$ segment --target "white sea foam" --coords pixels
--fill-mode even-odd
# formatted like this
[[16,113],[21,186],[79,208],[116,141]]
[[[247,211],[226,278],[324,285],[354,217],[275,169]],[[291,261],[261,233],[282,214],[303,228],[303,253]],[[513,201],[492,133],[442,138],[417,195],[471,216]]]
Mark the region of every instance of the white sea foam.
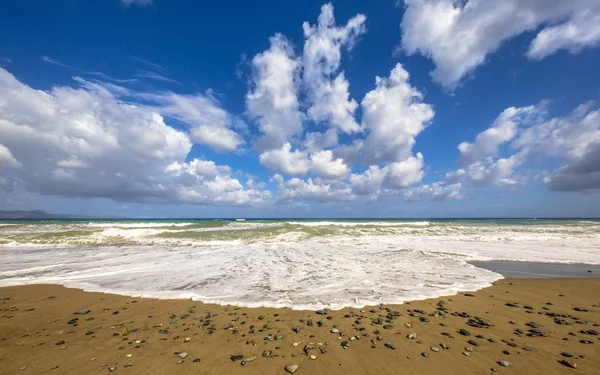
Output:
[[287,224],[300,226],[313,227],[330,226],[353,227],[367,226],[372,227],[390,227],[413,226],[428,226],[430,223],[427,221],[412,222],[408,221],[386,222],[384,221],[358,221],[354,222],[342,221],[291,221],[285,223]]
[[119,222],[90,222],[85,225],[89,228],[120,228],[124,229],[137,228],[151,228],[174,227],[182,227],[189,226],[195,224],[192,222],[179,222],[175,223],[165,222],[125,222],[127,223]]
[[[600,264],[600,230],[597,222],[542,223],[534,225],[451,222],[435,222],[410,226],[401,221],[390,227],[379,222],[364,222],[368,225],[337,225],[341,222],[325,222],[312,226],[303,224],[316,222],[264,222],[246,221],[219,227],[178,227],[134,226],[124,227],[120,224],[91,228],[85,223],[23,225],[0,232],[0,280],[0,286],[39,283],[52,283],[89,290],[158,298],[190,298],[206,302],[253,307],[257,306],[288,307],[297,309],[334,308],[391,303],[441,296],[485,287],[502,276],[467,264],[471,260],[506,260]],[[115,246],[114,237],[127,240]]]

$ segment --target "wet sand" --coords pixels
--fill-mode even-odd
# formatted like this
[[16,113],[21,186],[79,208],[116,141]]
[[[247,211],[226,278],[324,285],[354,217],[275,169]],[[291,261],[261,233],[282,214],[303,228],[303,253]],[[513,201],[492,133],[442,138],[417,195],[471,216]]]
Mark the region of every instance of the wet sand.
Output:
[[[488,288],[476,292],[400,305],[390,305],[326,312],[323,316],[315,312],[260,308],[254,309],[212,305],[186,300],[154,300],[85,292],[53,285],[37,285],[0,288],[0,374],[100,374],[112,372],[116,374],[286,374],[285,365],[298,365],[296,374],[590,374],[600,374],[600,326],[600,279],[505,279]],[[574,370],[559,361],[569,360],[578,367]],[[509,361],[509,367],[503,367],[497,361]],[[416,338],[407,338],[414,333]]]
[[469,261],[469,263],[479,268],[487,269],[500,274],[507,278],[600,278],[600,265],[596,265],[577,263],[555,263],[533,262],[503,261]]

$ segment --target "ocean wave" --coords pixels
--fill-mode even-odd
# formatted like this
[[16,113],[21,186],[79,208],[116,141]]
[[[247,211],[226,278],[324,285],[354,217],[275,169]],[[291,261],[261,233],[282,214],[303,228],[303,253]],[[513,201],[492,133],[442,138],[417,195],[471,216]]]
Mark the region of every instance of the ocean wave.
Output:
[[119,222],[92,222],[85,224],[87,227],[94,228],[118,228],[125,229],[148,228],[178,227],[190,226],[198,223],[190,222],[179,222],[175,223],[165,222],[129,222],[125,223]]
[[396,222],[374,221],[357,222],[337,221],[287,221],[286,224],[290,225],[311,227],[328,226],[356,227],[364,226],[375,227],[390,227],[413,226],[427,226],[431,223],[427,221],[413,222]]

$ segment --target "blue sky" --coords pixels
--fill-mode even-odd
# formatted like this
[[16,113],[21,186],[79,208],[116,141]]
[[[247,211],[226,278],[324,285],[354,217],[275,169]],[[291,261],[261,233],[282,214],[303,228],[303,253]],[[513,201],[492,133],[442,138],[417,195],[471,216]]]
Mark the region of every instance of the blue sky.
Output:
[[229,1],[210,6],[190,1],[138,0],[87,1],[83,0],[24,1],[3,3],[0,18],[0,209],[43,209],[54,212],[154,217],[527,217],[597,216],[600,211],[600,69],[600,7],[596,0],[506,2],[432,0],[315,2]]

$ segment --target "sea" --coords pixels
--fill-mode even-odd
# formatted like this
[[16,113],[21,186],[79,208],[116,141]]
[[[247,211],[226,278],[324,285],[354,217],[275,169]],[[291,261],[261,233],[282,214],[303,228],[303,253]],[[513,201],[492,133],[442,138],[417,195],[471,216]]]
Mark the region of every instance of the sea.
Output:
[[469,261],[499,261],[600,264],[600,220],[518,219],[373,220],[355,219],[331,220],[265,219],[138,219],[130,220],[0,220],[0,286],[35,284],[57,284],[85,290],[164,299],[189,299],[210,303],[250,307],[284,307],[299,309],[358,307],[381,304],[394,304],[481,289],[502,278],[500,274],[472,265]]

